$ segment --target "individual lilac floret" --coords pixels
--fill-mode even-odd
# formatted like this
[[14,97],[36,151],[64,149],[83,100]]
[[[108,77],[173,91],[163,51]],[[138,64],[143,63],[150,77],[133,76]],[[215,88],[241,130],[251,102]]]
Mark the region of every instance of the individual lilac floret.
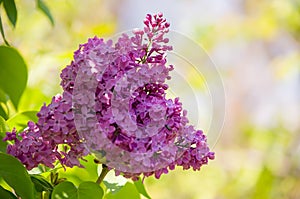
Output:
[[[187,114],[178,98],[172,99],[167,99],[166,94],[168,86],[165,82],[171,78],[169,73],[175,68],[171,65],[167,65],[166,52],[173,49],[168,45],[169,39],[165,37],[170,25],[161,13],[153,15],[148,14],[144,22],[145,26],[143,30],[134,30],[131,36],[122,34],[115,44],[110,40],[106,41],[96,37],[89,39],[87,43],[80,45],[78,50],[74,54],[74,59],[61,73],[61,85],[63,89],[63,93],[54,97],[49,105],[43,105],[37,115],[38,123],[29,122],[27,128],[19,134],[15,130],[8,132],[4,140],[13,142],[12,146],[8,144],[7,152],[17,157],[29,170],[41,164],[52,167],[58,162],[67,167],[81,166],[79,160],[90,153],[94,153],[97,157],[102,156],[106,158],[102,163],[107,165],[111,169],[115,169],[116,175],[120,175],[137,180],[141,174],[145,177],[153,175],[157,178],[178,166],[188,169],[200,170],[201,166],[207,164],[209,159],[214,159],[214,154],[207,145],[206,137],[201,130],[195,130],[193,126],[188,124]],[[93,95],[89,95],[90,89]]]

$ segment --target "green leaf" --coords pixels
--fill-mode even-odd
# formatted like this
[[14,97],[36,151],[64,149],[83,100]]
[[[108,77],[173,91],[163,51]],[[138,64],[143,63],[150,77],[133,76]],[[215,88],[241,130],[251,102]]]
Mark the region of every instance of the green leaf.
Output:
[[78,199],[100,199],[102,198],[104,193],[102,189],[99,185],[94,182],[83,182],[79,185],[78,190]]
[[0,116],[2,116],[6,121],[8,118],[8,110],[7,103],[9,99],[9,97],[0,87]]
[[51,191],[53,190],[53,186],[46,180],[46,178],[40,175],[35,174],[31,174],[33,175],[30,175],[31,180],[33,183],[35,187],[35,190],[38,192],[47,191]]
[[127,182],[126,184],[119,192],[115,193],[111,193],[111,192],[106,195],[106,199],[121,199],[119,198],[126,199],[139,199],[141,198],[139,193],[135,187],[133,183]]
[[3,134],[5,134],[5,132],[9,131],[9,128],[4,118],[0,116],[0,135]]
[[4,7],[7,15],[9,19],[9,20],[14,27],[15,27],[17,20],[17,11],[16,6],[14,0],[3,0]]
[[77,189],[73,183],[68,181],[66,181],[61,183],[54,187],[51,197],[51,199],[100,199],[102,198],[104,193],[102,189],[99,185],[94,182],[92,182],[86,181],[81,183]]
[[24,111],[26,112],[22,112],[15,115],[8,120],[7,119],[7,123],[11,128],[15,127],[18,131],[22,131],[23,129],[27,127],[28,120],[29,121],[37,122],[38,119],[36,115],[37,113],[37,111]]
[[21,162],[14,157],[10,155],[2,153],[0,153],[0,163],[1,161],[0,168],[0,175],[5,181],[9,186],[13,188],[17,195],[23,199],[30,199],[34,198],[34,189],[33,184],[30,179],[30,177]]
[[146,198],[151,199],[151,198],[147,192],[143,183],[140,178],[138,181],[134,181],[134,184],[139,193],[146,197]]
[[85,167],[83,168],[75,167],[71,168],[67,168],[66,171],[62,170],[59,171],[59,176],[63,178],[67,178],[68,180],[73,182],[76,186],[79,186],[81,182],[86,181],[92,181],[96,180],[98,176],[97,171],[97,167],[98,165],[94,163],[94,156],[90,155],[83,158],[86,160],[80,160],[80,163]]
[[1,116],[5,119],[7,120],[8,119],[8,115],[6,111],[5,111],[3,106],[5,106],[5,104],[1,103],[0,104],[0,116]]
[[0,116],[0,152],[4,152],[4,153],[6,152],[7,142],[4,142],[3,139],[4,137],[6,132],[9,131],[9,128],[4,118]]
[[68,181],[67,181],[60,183],[56,186],[55,186],[51,195],[51,199],[77,199],[77,189],[73,183]]
[[0,87],[2,90],[4,92],[9,96],[12,102],[16,109],[18,108],[18,104],[21,96],[26,86],[27,82],[27,68],[25,63],[22,57],[18,52],[17,50],[11,47],[4,46],[0,46],[0,61],[1,59],[0,66]]
[[41,106],[45,103],[48,104],[51,102],[51,98],[46,96],[43,92],[39,87],[35,87],[31,88],[27,86],[23,93],[18,106],[19,111],[36,110],[40,110]]
[[45,4],[43,0],[38,0],[36,1],[37,5],[38,9],[39,9],[47,16],[50,21],[53,26],[54,24],[54,20],[49,9],[46,4]]
[[0,16],[0,31],[5,44],[8,46],[10,46],[7,40],[6,39],[3,27],[2,23],[1,14]]
[[9,100],[9,96],[0,88],[0,102],[4,102],[5,103]]
[[0,198],[7,199],[17,199],[17,198],[14,194],[9,191],[5,189],[1,186],[0,187]]
[[[51,199],[51,192],[47,192],[43,194],[44,199]],[[42,199],[40,197],[37,199]]]

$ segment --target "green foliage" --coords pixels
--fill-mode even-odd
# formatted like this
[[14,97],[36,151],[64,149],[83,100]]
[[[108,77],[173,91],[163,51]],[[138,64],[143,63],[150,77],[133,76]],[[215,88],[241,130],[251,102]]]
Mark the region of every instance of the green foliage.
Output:
[[62,169],[58,171],[59,175],[61,178],[65,178],[72,182],[77,186],[79,186],[80,183],[84,181],[96,181],[96,180],[98,176],[97,171],[97,164],[94,163],[94,158],[92,155],[88,155],[90,156],[85,157],[85,161],[83,160],[80,161],[84,168],[75,167],[71,168],[66,168],[66,170],[62,170]]
[[122,189],[116,193],[111,193],[111,192],[107,194],[105,198],[108,199],[121,199],[119,198],[126,199],[139,199],[141,198],[140,194],[137,190],[134,184],[130,182],[127,182],[123,188],[122,186]]
[[56,186],[55,187],[51,195],[51,198],[54,199],[77,199],[77,189],[73,183],[68,181],[66,181],[61,183]]
[[112,193],[116,193],[122,189],[124,185],[123,184],[119,184],[115,182],[109,182],[106,180],[103,181],[104,184],[107,189],[108,190]]
[[78,189],[72,182],[66,181],[61,183],[54,187],[51,197],[53,199],[100,199],[103,197],[103,193],[104,193],[102,189],[99,185],[94,182],[83,182],[79,185]]
[[1,186],[0,187],[0,198],[7,199],[17,199],[17,198],[14,194],[9,191],[5,189]]
[[3,0],[3,4],[7,15],[10,22],[14,27],[16,26],[17,18],[17,11],[16,7],[15,2],[14,0]]
[[19,101],[22,94],[25,89],[27,82],[27,68],[25,63],[22,57],[16,49],[9,47],[4,46],[0,46],[0,61],[1,59],[0,66],[1,70],[0,77],[0,88],[2,92],[6,93],[9,98],[12,102],[16,109],[17,108],[18,108]]
[[147,192],[143,183],[140,178],[138,181],[134,181],[134,184],[139,193],[146,197],[146,198],[151,199],[151,198]]
[[7,143],[3,141],[3,139],[5,135],[6,132],[9,131],[9,128],[6,122],[3,117],[0,116],[0,152],[6,152],[6,149]]
[[[1,12],[0,14],[0,29],[1,35],[3,39],[5,44],[8,46],[9,46],[9,43],[6,38],[3,27],[2,23]],[[0,4],[1,6],[1,2]]]
[[0,117],[1,115],[4,119],[8,119],[8,114],[6,110],[4,109],[7,109],[6,105],[0,102]]
[[1,90],[3,89],[0,89],[0,90],[0,102],[7,103],[7,102],[9,99],[9,98],[5,92]]
[[38,9],[40,9],[47,17],[50,21],[53,26],[54,24],[54,20],[50,11],[46,4],[45,4],[43,0],[36,0],[36,2]]
[[78,190],[78,199],[100,199],[102,198],[104,193],[102,189],[99,185],[94,182],[83,182],[79,185]]
[[16,127],[15,128],[19,131],[22,131],[27,125],[28,121],[38,122],[37,121],[37,115],[36,117],[37,111],[25,111],[23,112],[18,113],[9,119],[7,120],[7,124],[12,128]]
[[[18,13],[17,8],[15,2],[15,0],[0,0],[0,7],[3,2],[3,4],[4,8],[9,21],[13,26],[14,27],[16,26]],[[42,11],[47,17],[50,21],[53,26],[54,24],[54,20],[48,7],[44,2],[43,0],[36,0],[36,4],[38,9]],[[0,17],[0,31],[5,44],[9,47],[9,43],[6,38],[5,35],[2,23],[1,14]]]
[[[0,3],[0,7],[1,9],[1,4],[3,3],[6,14],[7,15],[10,22],[14,27],[16,26],[17,18],[17,11],[16,6],[14,0],[1,0]],[[0,17],[0,31],[3,39],[5,43],[5,44],[9,46],[9,44],[5,36],[4,30],[3,28],[1,16]]]
[[1,115],[4,119],[8,119],[8,109],[7,104],[9,100],[9,98],[7,94],[0,88],[0,117]]
[[34,198],[34,191],[33,184],[30,179],[30,177],[23,165],[15,158],[9,155],[2,153],[0,153],[0,163],[1,161],[0,168],[0,175],[5,181],[9,186],[13,188],[17,195],[23,199],[30,199]]
[[33,182],[35,189],[37,192],[41,192],[45,191],[48,192],[52,192],[53,188],[53,186],[48,182],[46,178],[41,175],[36,174],[32,174],[31,176],[30,174],[31,181]]

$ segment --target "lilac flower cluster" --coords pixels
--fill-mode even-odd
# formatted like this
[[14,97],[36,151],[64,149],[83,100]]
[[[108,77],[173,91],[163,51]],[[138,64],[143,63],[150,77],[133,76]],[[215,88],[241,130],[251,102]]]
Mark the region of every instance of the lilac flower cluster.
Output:
[[18,134],[14,128],[12,132],[6,132],[5,141],[14,141],[14,145],[8,145],[7,149],[7,153],[16,157],[25,165],[28,170],[38,166],[38,164],[43,164],[49,167],[53,168],[56,160],[59,160],[61,164],[68,167],[81,166],[78,158],[88,155],[89,153],[82,143],[76,130],[73,119],[73,115],[70,102],[71,96],[64,92],[64,96],[56,95],[48,106],[43,105],[37,115],[39,119],[36,125],[30,121],[28,123],[28,127],[22,132]]
[[[38,127],[32,122],[28,122],[28,128],[17,136],[16,129],[13,129],[11,133],[7,133],[7,135],[4,139],[4,141],[11,140],[9,141],[14,141],[14,145],[8,145],[7,150],[8,153],[16,157],[29,169],[36,167],[40,163],[52,168],[52,164],[56,159],[54,154],[48,141],[45,141],[42,137]],[[21,140],[18,139],[20,136]]]
[[64,69],[61,74],[63,94],[54,97],[52,101],[48,106],[44,105],[37,115],[39,119],[37,123],[29,122],[27,128],[17,136],[16,130],[7,133],[5,140],[14,141],[14,144],[8,146],[7,152],[17,157],[29,169],[36,167],[40,163],[52,168],[57,160],[65,167],[81,166],[79,160],[89,153],[93,153],[99,158],[106,158],[101,162],[116,170],[117,175],[121,174],[128,178],[137,179],[141,175],[146,177],[153,175],[157,178],[178,166],[188,169],[199,170],[202,165],[207,164],[208,159],[214,159],[214,153],[210,151],[207,145],[206,138],[202,131],[196,130],[188,123],[187,114],[178,98],[173,99],[166,99],[166,92],[168,86],[165,82],[172,77],[168,73],[175,68],[171,65],[167,65],[166,52],[173,49],[168,45],[169,39],[165,37],[170,25],[161,13],[153,15],[148,14],[144,22],[145,26],[143,30],[134,30],[132,36],[123,34],[114,45],[111,40],[107,41],[94,37],[80,47],[74,54],[74,61]]

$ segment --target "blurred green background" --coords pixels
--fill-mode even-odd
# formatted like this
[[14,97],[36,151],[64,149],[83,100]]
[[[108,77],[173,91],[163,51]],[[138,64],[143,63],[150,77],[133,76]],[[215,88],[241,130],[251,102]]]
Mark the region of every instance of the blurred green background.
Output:
[[199,172],[177,170],[165,175],[159,180],[151,178],[145,180],[146,187],[153,199],[221,199],[250,198],[295,199],[300,198],[300,45],[300,1],[296,0],[180,0],[151,1],[127,0],[120,1],[114,0],[51,0],[45,1],[50,9],[55,21],[54,27],[42,13],[37,11],[33,0],[16,1],[18,12],[18,22],[15,28],[10,25],[5,15],[1,12],[2,19],[7,39],[23,56],[29,69],[28,84],[19,104],[19,111],[38,110],[44,102],[49,103],[53,95],[61,92],[59,75],[61,70],[72,60],[73,51],[77,49],[79,44],[86,42],[89,37],[97,36],[107,38],[118,32],[142,26],[142,21],[147,13],[163,12],[171,24],[172,29],[188,36],[200,44],[208,53],[216,65],[223,79],[226,95],[226,118],[220,138],[212,150],[216,152],[216,159],[212,161]]

